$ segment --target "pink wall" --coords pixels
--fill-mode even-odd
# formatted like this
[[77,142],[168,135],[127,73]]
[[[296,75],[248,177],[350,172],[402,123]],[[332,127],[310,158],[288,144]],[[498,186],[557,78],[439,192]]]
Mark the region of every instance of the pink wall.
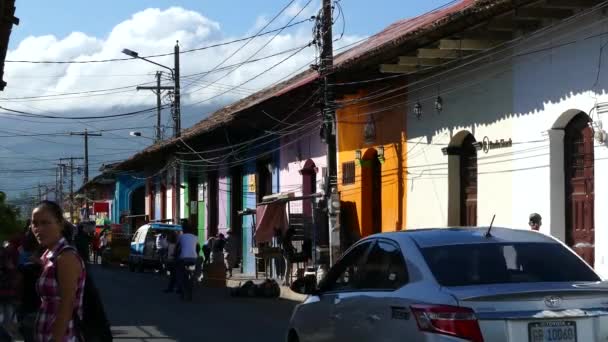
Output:
[[[299,172],[304,166],[307,160],[310,158],[318,169],[316,176],[317,191],[321,190],[323,182],[322,171],[326,166],[326,145],[322,143],[316,131],[311,134],[307,132],[303,134],[287,136],[281,139],[279,184],[280,192],[293,192],[298,196],[302,195],[302,185],[303,177]],[[294,213],[302,212],[301,202],[297,201],[291,204],[291,211]]]

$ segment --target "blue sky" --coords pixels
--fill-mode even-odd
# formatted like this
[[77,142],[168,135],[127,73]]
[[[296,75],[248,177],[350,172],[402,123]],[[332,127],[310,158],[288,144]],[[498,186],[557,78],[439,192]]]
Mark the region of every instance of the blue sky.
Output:
[[[15,28],[11,37],[11,47],[29,35],[43,35],[52,34],[58,37],[63,37],[74,31],[80,31],[92,36],[105,37],[115,25],[130,17],[133,13],[152,7],[164,9],[173,6],[179,6],[198,12],[211,19],[220,23],[223,31],[229,35],[240,35],[251,27],[259,16],[271,16],[286,4],[287,0],[223,0],[219,1],[205,0],[162,1],[156,0],[106,0],[102,1],[64,0],[51,1],[41,0],[17,0],[17,15],[21,20],[21,24]],[[355,35],[370,35],[397,20],[421,14],[445,4],[449,0],[419,0],[415,1],[391,0],[366,1],[362,0],[341,0],[347,19],[347,33]]]
[[[127,47],[144,55],[170,51],[178,39],[183,51],[247,36],[260,29],[260,24],[274,16],[290,0],[194,0],[172,1],[148,0],[57,0],[17,0],[17,14],[22,22],[12,32],[7,60],[56,61],[124,58],[120,51]],[[158,68],[139,59],[108,63],[64,64],[6,63],[4,78],[9,84],[0,95],[0,104],[10,109],[40,114],[68,116],[86,116],[122,113],[155,106],[156,102],[152,92],[136,92],[135,85],[149,84]],[[307,22],[281,32],[275,36],[263,36],[251,41],[181,54],[182,88],[182,127],[187,128],[219,108],[308,68],[315,55],[314,48],[306,48],[283,63],[284,55],[271,56],[305,46],[311,41],[311,23]],[[137,130],[149,137],[153,135],[154,114],[147,114],[127,119],[93,122],[45,120],[29,120],[0,116],[1,134],[14,134],[0,140],[0,167],[12,171],[0,173],[0,189],[13,193],[26,188],[32,189],[39,181],[54,185],[53,166],[59,158],[82,155],[82,141],[64,133],[69,131],[104,130],[108,133],[91,140],[91,171],[94,176],[101,164],[121,160],[146,147],[151,141],[129,136],[129,129]],[[345,36],[335,46],[351,44],[377,32],[397,20],[415,16],[444,5],[448,0],[405,1],[401,0],[340,0],[346,17]],[[238,67],[233,70],[207,73],[226,57],[226,66],[255,57],[272,56],[272,58]],[[42,165],[51,169],[26,176],[16,185],[12,178],[14,170],[38,168]],[[299,7],[294,5],[267,29],[277,28],[293,18]],[[308,18],[319,6],[320,0],[315,0],[297,19]],[[171,132],[171,117],[164,111],[162,122],[166,131]],[[160,63],[172,66],[173,56],[155,58]],[[41,133],[36,137],[21,137],[25,133]],[[309,0],[295,0],[300,7]],[[83,91],[99,93],[79,95]]]

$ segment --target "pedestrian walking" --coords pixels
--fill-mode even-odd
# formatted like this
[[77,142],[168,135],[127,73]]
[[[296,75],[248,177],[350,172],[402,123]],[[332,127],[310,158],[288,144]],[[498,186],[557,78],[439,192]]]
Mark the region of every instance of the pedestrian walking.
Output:
[[[177,243],[176,252],[177,257],[176,264],[176,277],[178,293],[185,294],[184,290],[186,285],[190,286],[191,284],[186,283],[187,274],[186,267],[196,265],[198,255],[197,251],[200,247],[198,243],[198,238],[193,234],[193,230],[189,223],[183,219],[182,224],[183,234],[179,236]],[[191,293],[187,294],[191,296]]]
[[225,266],[229,277],[232,277],[233,273],[233,269],[236,265],[238,249],[238,243],[236,235],[231,230],[227,230],[227,237],[226,242],[224,248],[224,256]]
[[161,271],[165,269],[168,249],[168,243],[167,238],[165,233],[158,233],[156,236],[155,246],[161,267]]
[[163,291],[166,293],[170,293],[175,290],[176,282],[176,270],[175,266],[177,238],[176,234],[170,234],[167,239],[168,243],[167,254],[166,268],[166,272],[168,272],[169,276],[169,280],[167,288]]
[[90,258],[90,252],[89,247],[91,243],[91,238],[88,232],[84,229],[84,225],[82,223],[77,225],[77,231],[74,243],[77,250],[83,259],[86,264],[90,262],[89,256]]
[[542,218],[540,214],[536,213],[532,213],[529,217],[529,225],[533,231],[539,231],[542,224]]
[[69,245],[65,236],[67,226],[63,216],[63,211],[57,203],[49,201],[43,201],[32,211],[32,230],[37,240],[46,250],[41,258],[42,272],[36,286],[41,301],[41,305],[37,316],[35,334],[37,342],[62,341],[60,342],[77,342],[76,321],[83,322],[83,303],[86,273],[85,265],[75,248]]

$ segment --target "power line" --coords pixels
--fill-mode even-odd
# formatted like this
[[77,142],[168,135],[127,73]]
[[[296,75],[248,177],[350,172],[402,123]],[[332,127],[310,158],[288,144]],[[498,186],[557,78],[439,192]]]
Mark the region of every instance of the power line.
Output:
[[[290,0],[288,4],[283,7],[276,15],[259,30],[256,34],[245,39],[245,43],[240,46],[228,56],[215,66],[211,71],[212,72],[216,70],[223,65],[234,56],[249,44],[255,38],[260,36],[260,34],[286,10],[296,1],[294,0]],[[184,86],[184,90],[191,85],[191,84],[204,78],[204,75],[195,80],[195,81],[188,84]]]
[[[266,42],[245,60],[243,63],[246,63],[254,57],[271,43],[284,29],[280,29]],[[240,66],[231,70],[217,79],[212,82],[208,85],[197,88],[189,93],[193,93],[205,89],[227,77],[239,68]],[[312,0],[309,0],[289,21],[287,24],[288,25],[294,20],[311,4]]]
[[125,113],[105,115],[95,116],[81,116],[71,117],[57,116],[38,114],[30,113],[22,111],[11,109],[4,107],[0,106],[0,110],[1,109],[7,112],[3,113],[0,113],[0,115],[11,115],[19,117],[22,116],[34,118],[56,119],[65,120],[84,120],[106,118],[113,118],[133,116],[142,114],[150,112],[156,110],[156,108],[151,108],[135,111]]

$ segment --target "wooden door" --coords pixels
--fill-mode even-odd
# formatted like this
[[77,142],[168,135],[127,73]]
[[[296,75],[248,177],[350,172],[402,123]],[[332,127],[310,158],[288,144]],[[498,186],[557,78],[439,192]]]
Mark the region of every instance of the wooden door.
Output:
[[468,135],[465,139],[462,146],[460,162],[461,200],[460,208],[461,212],[460,217],[461,226],[477,226],[477,151],[474,145],[475,141],[473,135]]
[[[312,160],[308,160],[305,164],[304,168],[300,171],[302,175],[302,195],[307,196],[316,193],[316,166]],[[308,217],[312,217],[313,207],[313,199],[305,199],[302,203],[304,216]]]
[[572,119],[566,128],[564,141],[566,190],[566,242],[571,247],[586,261],[592,266],[594,265],[594,239],[595,235],[594,228],[594,144],[593,131],[589,124],[589,119],[586,114],[581,113]]
[[363,155],[361,166],[361,177],[362,181],[361,190],[361,221],[362,237],[382,232],[382,190],[381,165],[378,159],[378,155],[376,149],[370,149]]

